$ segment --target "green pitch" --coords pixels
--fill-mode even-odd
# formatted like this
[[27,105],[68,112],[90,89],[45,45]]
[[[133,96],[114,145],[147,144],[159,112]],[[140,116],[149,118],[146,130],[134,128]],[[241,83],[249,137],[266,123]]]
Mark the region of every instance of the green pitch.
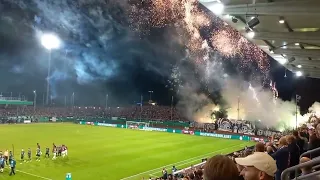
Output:
[[[54,180],[64,180],[66,173],[72,173],[72,180],[118,180],[122,179],[131,180],[140,180],[144,177],[156,176],[160,175],[162,168],[166,167],[170,173],[173,164],[179,169],[188,167],[192,164],[196,164],[200,162],[201,158],[209,157],[215,154],[226,154],[242,148],[246,145],[252,145],[252,142],[195,136],[162,132],[149,132],[133,130],[73,124],[20,124],[18,125],[0,125],[0,148],[3,152],[6,149],[12,150],[14,145],[14,154],[17,161],[17,174],[9,178],[9,170],[7,167],[4,173],[0,173],[0,180],[4,179],[21,180],[35,180],[39,179]],[[66,144],[69,149],[67,158],[58,157],[55,161],[44,158],[45,147],[49,147],[51,157],[52,143],[57,145]],[[20,152],[22,148],[26,151],[30,146],[33,158],[32,162],[24,163],[20,164]],[[36,143],[40,143],[43,154],[40,162],[35,161],[35,157]]]

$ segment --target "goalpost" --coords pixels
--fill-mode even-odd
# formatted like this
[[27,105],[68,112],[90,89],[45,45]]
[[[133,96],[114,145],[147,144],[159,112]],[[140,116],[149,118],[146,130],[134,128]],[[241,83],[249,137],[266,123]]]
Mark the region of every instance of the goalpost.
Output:
[[131,121],[126,121],[126,128],[129,129],[139,129],[139,127],[149,127],[149,122],[145,122]]

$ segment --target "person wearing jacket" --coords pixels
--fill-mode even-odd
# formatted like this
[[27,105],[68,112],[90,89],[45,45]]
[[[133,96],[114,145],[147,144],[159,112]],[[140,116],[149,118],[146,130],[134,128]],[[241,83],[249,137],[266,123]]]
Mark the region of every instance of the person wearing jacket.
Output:
[[289,167],[290,163],[290,155],[289,150],[287,146],[287,142],[286,137],[281,137],[283,138],[280,138],[278,142],[279,142],[278,149],[275,153],[271,154],[271,155],[276,162],[277,168],[277,170],[275,174],[275,180],[281,180],[281,174],[285,169]]

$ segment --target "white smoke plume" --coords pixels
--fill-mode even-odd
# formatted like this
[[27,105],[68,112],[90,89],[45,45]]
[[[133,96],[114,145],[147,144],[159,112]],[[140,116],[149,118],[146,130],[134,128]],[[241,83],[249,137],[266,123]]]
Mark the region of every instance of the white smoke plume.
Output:
[[[236,119],[253,121],[259,121],[267,127],[275,127],[281,130],[288,128],[293,128],[296,124],[296,106],[294,101],[284,101],[280,99],[275,99],[271,90],[267,88],[264,88],[260,85],[254,87],[248,82],[243,81],[236,79],[229,78],[226,82],[221,92],[223,97],[226,101],[229,106],[227,109],[228,118],[232,119]],[[302,124],[308,120],[308,115],[302,116],[300,114],[299,107],[297,107],[298,117],[297,115],[298,124]]]
[[[248,120],[254,123],[257,122],[268,128],[275,128],[279,130],[290,129],[295,128],[297,119],[298,126],[307,122],[311,114],[315,114],[320,118],[320,103],[316,103],[308,109],[311,112],[304,115],[300,115],[299,107],[297,107],[297,117],[296,114],[296,105],[294,100],[290,101],[284,101],[280,99],[275,99],[274,95],[271,89],[266,87],[263,87],[261,82],[257,82],[253,83],[245,81],[241,76],[230,76],[226,74],[222,67],[220,58],[208,48],[204,48],[202,49],[207,52],[203,56],[206,60],[205,64],[197,66],[198,70],[198,75],[200,75],[200,80],[184,73],[181,74],[182,78],[186,80],[184,84],[180,86],[179,93],[181,101],[179,101],[178,106],[187,117],[191,120],[203,123],[211,123],[215,121],[213,113],[222,109],[223,108],[227,113],[227,117],[230,119]],[[214,103],[215,99],[210,98],[209,95],[199,91],[200,86],[201,83],[205,83],[209,92],[215,92],[220,91],[221,97],[217,97],[217,99],[222,98],[224,104]]]

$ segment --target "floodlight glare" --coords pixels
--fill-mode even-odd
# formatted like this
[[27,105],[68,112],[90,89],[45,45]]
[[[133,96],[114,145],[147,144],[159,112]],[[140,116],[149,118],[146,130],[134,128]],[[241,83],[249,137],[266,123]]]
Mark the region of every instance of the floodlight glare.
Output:
[[56,49],[60,47],[60,41],[58,37],[53,34],[46,34],[42,35],[41,39],[41,43],[45,48],[49,50],[54,49]]
[[303,75],[304,74],[300,71],[297,71],[296,74],[297,77],[299,77]]
[[297,65],[298,68],[302,68],[302,65]]
[[283,65],[287,63],[287,59],[285,58],[280,58],[279,57],[278,62]]
[[279,18],[279,23],[282,24],[286,23],[285,22],[284,18],[282,17]]
[[216,2],[218,3],[214,3],[209,9],[214,13],[217,15],[221,15],[223,13],[224,9],[224,5],[222,3]]
[[252,39],[255,35],[255,32],[253,31],[249,31],[247,34],[248,38]]

